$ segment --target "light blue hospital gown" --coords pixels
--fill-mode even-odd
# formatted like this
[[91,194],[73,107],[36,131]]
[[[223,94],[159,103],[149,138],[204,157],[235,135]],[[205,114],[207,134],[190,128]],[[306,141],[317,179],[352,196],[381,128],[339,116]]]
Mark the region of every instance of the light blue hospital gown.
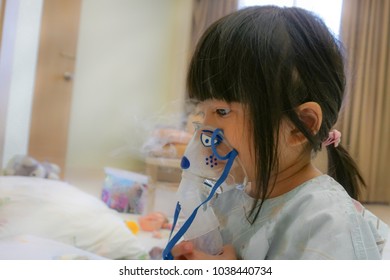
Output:
[[254,200],[241,190],[234,190],[223,193],[215,200],[213,208],[220,221],[222,236],[225,244],[234,244],[239,259],[381,259],[381,252],[385,244],[388,233],[388,227],[358,202],[350,198],[342,186],[328,175],[322,175],[304,183],[291,191],[280,196],[265,201],[262,207],[261,212],[255,223],[251,225],[247,220],[244,208],[248,212]]

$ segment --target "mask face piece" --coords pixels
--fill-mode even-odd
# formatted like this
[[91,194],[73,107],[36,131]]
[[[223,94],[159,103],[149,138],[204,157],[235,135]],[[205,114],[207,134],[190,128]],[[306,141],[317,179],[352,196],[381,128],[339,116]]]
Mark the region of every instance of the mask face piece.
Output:
[[[188,145],[181,162],[181,168],[183,169],[183,173],[187,172],[202,179],[204,182],[204,186],[209,186],[214,184],[221,176],[224,171],[229,158],[235,150],[228,142],[224,136],[222,130],[207,126],[202,126],[201,124],[195,123],[195,133],[192,139]],[[237,187],[245,186],[247,182],[247,175],[238,157],[236,157],[228,173],[226,180],[217,191],[218,193]]]
[[247,178],[246,173],[240,161],[237,156],[237,151],[228,143],[221,130],[212,127],[195,124],[196,129],[193,137],[187,147],[181,162],[182,174],[182,179],[177,194],[178,203],[177,208],[182,211],[185,221],[175,236],[171,239],[163,253],[163,259],[169,259],[170,250],[182,236],[187,240],[191,240],[194,244],[196,248],[210,254],[219,254],[223,246],[221,236],[219,230],[219,223],[211,206],[213,201],[217,199],[217,195],[236,188],[243,189],[247,183]]

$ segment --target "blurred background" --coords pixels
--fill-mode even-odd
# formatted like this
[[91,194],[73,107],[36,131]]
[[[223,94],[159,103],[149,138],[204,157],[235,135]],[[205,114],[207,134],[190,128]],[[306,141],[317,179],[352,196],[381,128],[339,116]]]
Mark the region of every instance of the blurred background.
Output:
[[[271,4],[303,7],[319,14],[345,45],[348,77],[348,99],[337,126],[343,133],[343,142],[357,161],[368,183],[364,201],[385,204],[390,202],[389,178],[387,160],[390,155],[390,78],[390,57],[389,53],[390,37],[390,1],[348,0],[288,1],[218,0],[0,0],[0,163],[3,169],[14,155],[26,154],[58,164],[61,168],[61,178],[72,183],[91,186],[93,192],[98,192],[104,179],[104,167],[108,166],[143,173],[148,172],[148,158],[145,146],[156,128],[186,130],[188,114],[185,104],[185,78],[188,61],[199,36],[209,24],[227,13],[246,6]],[[326,157],[319,154],[318,163],[326,168]],[[177,161],[166,164],[168,168],[177,168]]]

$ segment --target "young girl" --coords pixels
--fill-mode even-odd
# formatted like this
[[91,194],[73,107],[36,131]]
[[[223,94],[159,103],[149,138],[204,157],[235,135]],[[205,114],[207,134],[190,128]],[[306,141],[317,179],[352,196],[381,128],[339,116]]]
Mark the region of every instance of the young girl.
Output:
[[[225,246],[222,253],[216,256],[208,255],[195,249],[191,242],[181,242],[171,250],[174,259],[379,259],[387,237],[387,226],[366,210],[356,201],[359,196],[359,188],[364,182],[355,164],[340,142],[341,133],[332,129],[336,122],[344,95],[345,80],[343,60],[341,47],[320,19],[303,9],[265,6],[247,8],[233,13],[215,22],[201,38],[191,62],[188,75],[189,96],[198,101],[203,124],[222,129],[227,140],[238,151],[238,155],[248,175],[249,183],[245,191],[236,190],[221,194],[215,201],[213,207],[220,223],[220,229]],[[329,175],[322,174],[312,163],[313,154],[324,148],[328,153]]]

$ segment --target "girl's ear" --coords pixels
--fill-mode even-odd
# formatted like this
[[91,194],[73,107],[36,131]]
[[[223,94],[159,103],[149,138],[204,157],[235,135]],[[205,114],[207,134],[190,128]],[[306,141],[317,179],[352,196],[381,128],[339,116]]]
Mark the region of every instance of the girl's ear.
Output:
[[[312,134],[316,134],[319,130],[321,126],[322,122],[322,110],[319,104],[315,102],[306,102],[297,107],[296,111],[300,119],[311,132]],[[297,128],[291,129],[290,141],[289,141],[291,145],[298,145],[303,143],[307,141],[306,137]]]

